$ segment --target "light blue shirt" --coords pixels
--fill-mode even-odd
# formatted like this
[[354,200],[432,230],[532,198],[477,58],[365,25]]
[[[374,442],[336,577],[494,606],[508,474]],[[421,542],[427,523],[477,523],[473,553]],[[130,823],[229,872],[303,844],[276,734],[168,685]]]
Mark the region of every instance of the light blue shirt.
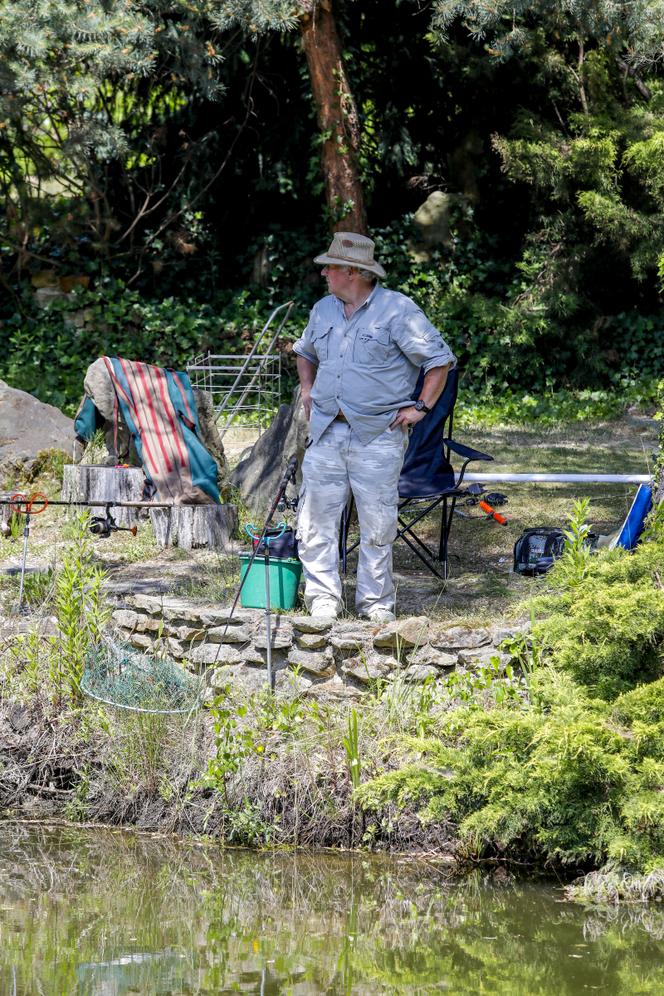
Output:
[[315,443],[341,410],[361,442],[369,442],[386,430],[400,408],[411,405],[420,368],[426,373],[432,368],[456,364],[456,359],[436,328],[430,323],[420,308],[408,297],[377,285],[364,303],[349,319],[345,318],[343,301],[329,294],[314,305],[302,336],[293,346],[293,351],[318,367],[312,392],[311,437]]

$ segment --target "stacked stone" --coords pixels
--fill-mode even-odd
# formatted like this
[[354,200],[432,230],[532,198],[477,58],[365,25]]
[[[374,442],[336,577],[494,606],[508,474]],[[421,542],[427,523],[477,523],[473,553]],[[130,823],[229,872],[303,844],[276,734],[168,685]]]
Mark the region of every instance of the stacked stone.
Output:
[[[493,657],[505,664],[508,656],[497,649],[503,640],[524,627],[505,629],[450,627],[432,622],[425,616],[403,618],[382,626],[357,620],[347,621],[314,619],[308,616],[273,615],[271,619],[271,654],[278,693],[348,700],[359,699],[372,681],[389,680],[399,674],[407,681],[418,682],[443,678],[453,669],[464,670],[487,664]],[[267,642],[264,613],[260,610],[237,608],[231,617],[230,608],[201,604],[192,599],[141,595],[128,596],[112,616],[120,638],[147,652],[163,652],[195,670],[215,667],[212,688],[229,684],[253,690],[265,685]]]

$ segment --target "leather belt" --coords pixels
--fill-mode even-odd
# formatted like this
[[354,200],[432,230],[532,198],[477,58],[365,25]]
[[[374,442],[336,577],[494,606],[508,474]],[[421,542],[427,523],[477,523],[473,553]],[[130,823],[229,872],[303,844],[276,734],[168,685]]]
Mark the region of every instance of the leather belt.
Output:
[[339,410],[334,420],[337,421],[346,422],[348,421],[345,416],[341,410]]

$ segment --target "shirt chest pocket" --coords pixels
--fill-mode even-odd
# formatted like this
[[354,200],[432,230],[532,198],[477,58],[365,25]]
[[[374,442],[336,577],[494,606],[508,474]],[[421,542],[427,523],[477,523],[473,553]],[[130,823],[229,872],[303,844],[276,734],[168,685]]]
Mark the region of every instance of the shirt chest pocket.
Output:
[[319,363],[322,363],[328,360],[330,335],[334,326],[321,326],[312,330],[311,336],[312,346],[317,356]]
[[388,361],[390,352],[391,340],[389,329],[377,326],[362,327],[357,330],[353,348],[353,360],[358,363],[367,363],[382,364]]

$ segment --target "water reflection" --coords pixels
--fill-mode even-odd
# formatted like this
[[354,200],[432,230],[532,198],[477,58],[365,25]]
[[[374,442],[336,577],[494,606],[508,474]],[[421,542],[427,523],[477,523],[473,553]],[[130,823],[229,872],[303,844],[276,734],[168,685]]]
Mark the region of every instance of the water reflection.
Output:
[[117,996],[130,993],[213,994],[236,992],[270,994],[410,992],[568,994],[596,991],[608,993],[660,993],[664,991],[659,942],[664,933],[664,912],[660,908],[590,912],[561,902],[560,892],[548,886],[490,886],[479,876],[461,884],[451,883],[431,863],[354,856],[273,854],[231,851],[108,831],[48,830],[5,823],[0,829],[0,992],[19,995],[36,993]]

